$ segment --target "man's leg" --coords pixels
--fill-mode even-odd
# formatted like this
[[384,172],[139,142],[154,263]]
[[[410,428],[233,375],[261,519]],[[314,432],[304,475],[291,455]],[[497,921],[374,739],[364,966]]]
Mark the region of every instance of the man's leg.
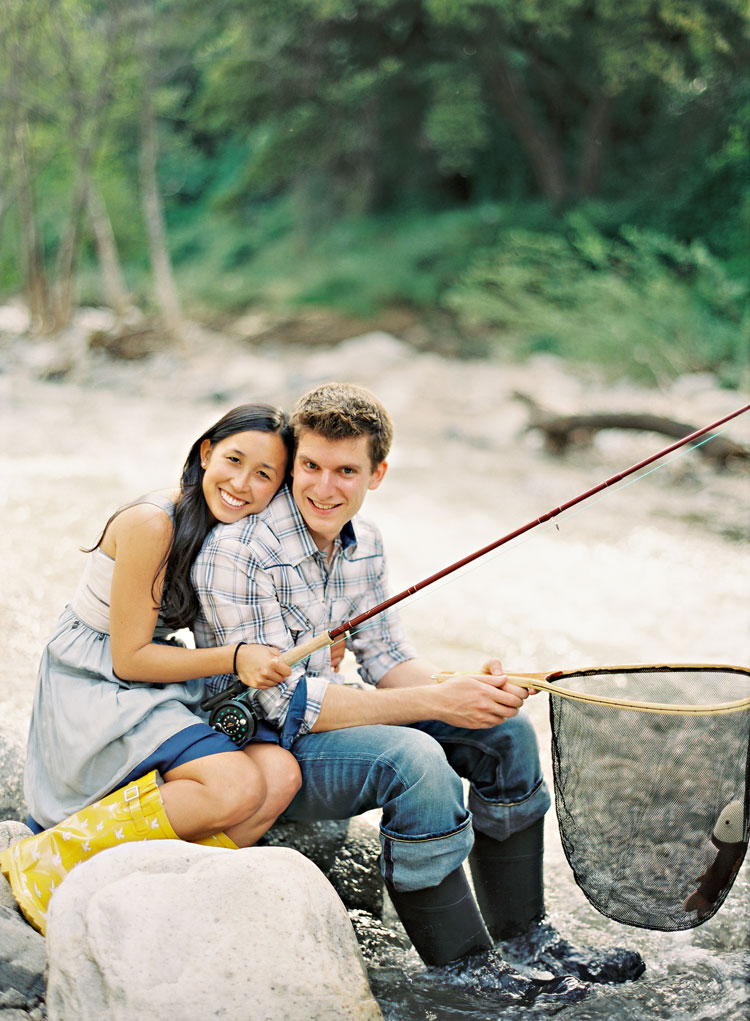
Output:
[[356,728],[310,735],[298,739],[292,749],[302,771],[303,786],[282,817],[293,820],[349,817],[374,808],[383,809],[380,831],[382,874],[399,917],[419,953],[428,964],[444,964],[474,950],[491,948],[492,942],[482,920],[462,868],[472,842],[470,818],[464,805],[461,781],[448,764],[443,751],[431,737],[408,728],[381,726]]
[[448,761],[458,773],[471,781],[469,805],[473,815],[475,839],[469,859],[476,897],[493,940],[513,940],[505,948],[515,956],[556,973],[572,973],[591,982],[621,982],[638,977],[646,967],[637,952],[616,948],[599,952],[571,947],[544,919],[543,840],[544,814],[551,803],[540,767],[535,733],[528,719],[521,714],[499,726],[485,730],[459,729],[436,723],[420,724],[418,728],[433,735],[444,747]]
[[568,1000],[579,999],[584,987],[572,980],[537,982],[514,973],[495,953],[462,867],[473,841],[470,816],[465,807],[461,781],[447,761],[444,751],[433,738],[410,727],[371,726],[307,735],[297,740],[292,749],[302,771],[302,788],[281,818],[291,820],[344,819],[374,808],[381,808],[381,868],[391,900],[412,942],[427,965],[442,965],[461,959],[463,971],[471,970],[471,980],[519,1002],[529,1002],[540,994],[564,995]]

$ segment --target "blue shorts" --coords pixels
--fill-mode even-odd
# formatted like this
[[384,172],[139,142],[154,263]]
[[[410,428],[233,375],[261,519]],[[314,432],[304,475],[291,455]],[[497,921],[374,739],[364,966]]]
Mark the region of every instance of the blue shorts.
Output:
[[[200,723],[190,726],[169,738],[116,785],[118,789],[154,770],[162,775],[179,766],[196,759],[226,752],[237,752],[238,748],[227,735],[215,730],[207,724]],[[262,721],[258,721],[256,732],[251,742],[279,743],[280,737],[279,732]],[[43,828],[29,814],[25,824],[35,833],[42,832]]]

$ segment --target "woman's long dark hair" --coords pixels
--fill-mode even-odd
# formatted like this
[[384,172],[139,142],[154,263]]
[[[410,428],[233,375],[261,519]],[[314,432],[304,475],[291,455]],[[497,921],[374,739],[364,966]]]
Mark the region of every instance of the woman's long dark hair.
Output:
[[[285,446],[287,453],[285,479],[290,476],[293,454],[293,435],[286,415],[282,410],[267,404],[258,403],[239,406],[231,410],[197,439],[192,446],[183,467],[180,483],[180,490],[175,506],[173,535],[168,549],[156,572],[152,587],[152,593],[157,603],[156,584],[159,576],[166,565],[161,601],[161,617],[167,625],[176,629],[192,626],[200,610],[200,603],[190,578],[192,566],[207,535],[217,522],[211,513],[205,500],[202,486],[204,471],[201,465],[201,446],[206,439],[213,445],[224,439],[242,432],[254,431],[278,434]],[[95,546],[82,551],[90,552],[99,547],[109,525],[129,504],[110,517]]]
[[292,454],[292,432],[284,412],[270,405],[262,404],[247,404],[232,409],[195,441],[191,448],[184,465],[180,482],[180,492],[175,506],[173,539],[164,560],[157,571],[156,578],[166,563],[166,571],[161,603],[161,614],[167,624],[176,628],[191,626],[200,610],[200,603],[190,578],[191,569],[205,538],[216,523],[203,496],[202,484],[204,471],[201,465],[201,445],[207,439],[213,445],[226,438],[241,432],[252,431],[275,433],[280,436],[287,450],[287,474],[291,468]]

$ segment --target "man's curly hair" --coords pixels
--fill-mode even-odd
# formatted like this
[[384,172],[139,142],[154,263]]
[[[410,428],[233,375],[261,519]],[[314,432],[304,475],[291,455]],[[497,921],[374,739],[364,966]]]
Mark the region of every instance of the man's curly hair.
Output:
[[348,439],[366,435],[370,438],[370,459],[373,470],[387,457],[393,438],[393,427],[391,419],[384,407],[370,391],[356,384],[330,382],[319,386],[302,396],[290,416],[296,444],[302,431],[309,430],[329,440]]

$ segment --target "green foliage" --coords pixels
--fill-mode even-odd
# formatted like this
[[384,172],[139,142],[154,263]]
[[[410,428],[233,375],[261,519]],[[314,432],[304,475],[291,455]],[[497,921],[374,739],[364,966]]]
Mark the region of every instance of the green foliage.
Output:
[[731,279],[723,265],[698,241],[688,246],[652,231],[624,226],[615,237],[606,237],[580,213],[567,217],[565,233],[554,234],[519,228],[502,229],[492,250],[481,254],[443,299],[467,330],[490,332],[497,346],[520,356],[543,351],[656,383],[683,372],[714,371],[728,384],[735,386],[747,375],[750,352],[750,285],[746,279]]
[[[178,250],[186,256],[176,268],[184,291],[203,306],[234,312],[256,303],[284,309],[314,305],[328,307],[352,316],[370,316],[391,305],[406,305],[426,309],[438,306],[441,294],[465,267],[469,251],[489,243],[495,234],[495,214],[483,208],[435,212],[413,210],[394,215],[342,218],[315,232],[305,233],[296,228],[299,218],[296,200],[283,198],[260,205],[240,223],[238,217],[228,220],[225,216],[201,219],[177,232]],[[190,247],[200,245],[200,253]]]
[[176,277],[192,309],[230,311],[257,303],[277,306],[325,304],[350,314],[370,315],[391,304],[452,310],[475,349],[487,338],[518,353],[544,349],[651,377],[705,366],[736,380],[747,353],[747,280],[750,275],[750,99],[747,0],[631,0],[471,0],[225,0],[213,6],[194,0],[137,0],[128,7],[99,0],[6,0],[5,32],[0,35],[0,141],[8,158],[0,166],[0,288],[12,294],[37,273],[54,285],[67,245],[80,299],[96,301],[98,274],[91,219],[79,197],[88,179],[105,203],[129,286],[137,301],[148,302],[155,258],[150,248],[141,177],[144,109],[157,115],[157,179]]

